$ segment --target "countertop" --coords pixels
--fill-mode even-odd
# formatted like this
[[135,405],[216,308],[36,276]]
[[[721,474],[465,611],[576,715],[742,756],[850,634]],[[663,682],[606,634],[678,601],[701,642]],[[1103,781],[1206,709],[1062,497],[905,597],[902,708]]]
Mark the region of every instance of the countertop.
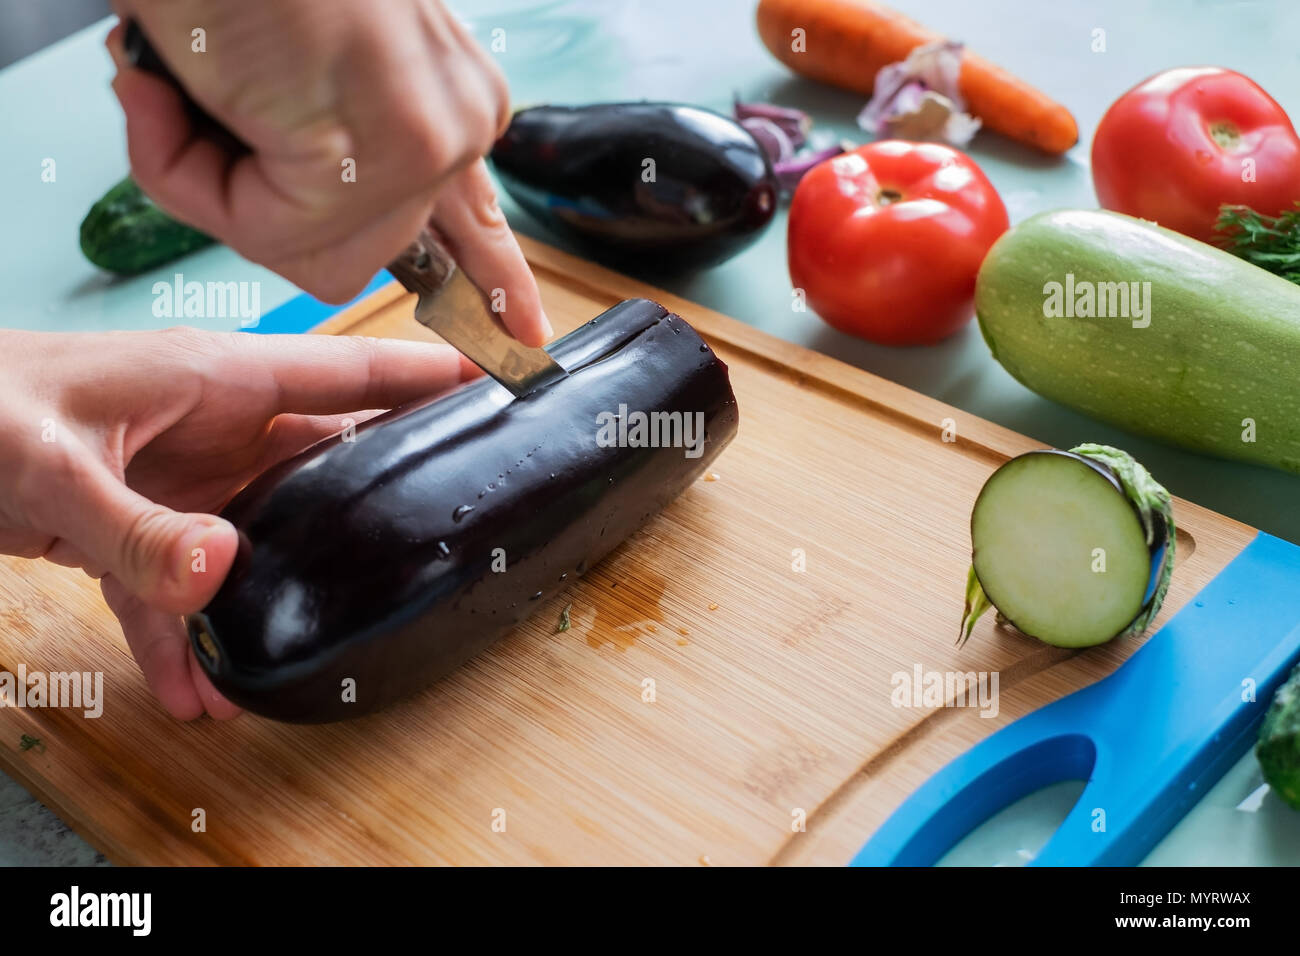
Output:
[[[979,134],[968,151],[1000,190],[1014,222],[1042,209],[1096,206],[1087,159],[1092,132],[1109,102],[1145,77],[1169,66],[1215,64],[1244,71],[1300,117],[1300,62],[1291,39],[1300,31],[1300,7],[1280,0],[1249,2],[1102,0],[1045,4],[1007,0],[898,0],[892,5],[969,45],[1069,106],[1080,124],[1081,142],[1062,159],[1048,159],[988,133]],[[0,151],[0,189],[5,217],[0,233],[0,323],[9,327],[55,330],[144,329],[174,324],[154,317],[152,283],[181,271],[188,280],[257,281],[264,313],[297,294],[291,284],[217,246],[130,281],[111,280],[84,261],[77,248],[78,225],[89,206],[128,170],[120,112],[110,90],[111,66],[102,45],[107,19],[0,72],[0,115],[6,116],[6,148]],[[817,128],[860,142],[867,138],[852,123],[863,99],[797,78],[773,59],[759,43],[753,24],[754,0],[488,0],[453,3],[485,46],[498,29],[506,48],[497,54],[517,105],[641,99],[680,100],[727,111],[733,95],[801,107],[813,113]],[[974,324],[937,347],[891,350],[845,336],[791,307],[783,213],[761,240],[743,254],[711,271],[659,285],[781,337],[816,349],[1053,445],[1066,448],[1086,440],[1121,445],[1142,461],[1172,492],[1291,541],[1300,542],[1300,477],[1186,453],[1123,433],[1040,398],[1016,383],[991,357]],[[1245,756],[1148,857],[1148,864],[1300,865],[1300,816],[1258,790],[1262,782],[1252,754]],[[98,855],[9,780],[0,779],[0,863],[95,862]],[[984,826],[950,854],[949,862],[1022,862],[1066,813],[1079,787],[1066,784],[1029,798]],[[503,196],[510,222],[521,231],[564,246]],[[235,320],[187,320],[211,329],[233,328]],[[54,182],[41,181],[45,159],[56,161]],[[1098,30],[1104,31],[1104,51],[1096,51]]]

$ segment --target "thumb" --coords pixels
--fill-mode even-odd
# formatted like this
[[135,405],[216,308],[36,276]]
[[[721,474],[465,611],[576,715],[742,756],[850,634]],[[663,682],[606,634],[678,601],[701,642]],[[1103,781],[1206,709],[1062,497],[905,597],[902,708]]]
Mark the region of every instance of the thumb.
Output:
[[115,577],[129,591],[155,610],[184,615],[203,608],[217,591],[234,560],[238,545],[238,535],[231,523],[208,513],[178,513],[137,494],[97,461],[82,463],[69,479],[57,479],[46,498],[58,512],[42,524],[83,552],[93,563]]

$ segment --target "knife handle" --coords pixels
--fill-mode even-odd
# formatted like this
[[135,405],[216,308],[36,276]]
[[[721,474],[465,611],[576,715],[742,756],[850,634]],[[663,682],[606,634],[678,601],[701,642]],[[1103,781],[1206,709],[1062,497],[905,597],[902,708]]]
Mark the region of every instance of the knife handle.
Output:
[[429,229],[425,227],[407,248],[387,266],[389,272],[409,291],[422,297],[436,294],[452,276],[458,267],[449,252]]
[[181,96],[186,114],[195,132],[215,142],[229,152],[239,154],[251,152],[250,148],[223,124],[204,109],[188,92],[153,47],[140,25],[133,17],[125,21],[123,44],[126,59],[132,66],[168,82]]

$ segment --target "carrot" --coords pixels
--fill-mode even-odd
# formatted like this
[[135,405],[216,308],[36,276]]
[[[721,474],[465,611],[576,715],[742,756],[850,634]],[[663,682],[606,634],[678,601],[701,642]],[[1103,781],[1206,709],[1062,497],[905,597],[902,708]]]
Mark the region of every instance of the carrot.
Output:
[[[791,69],[811,78],[870,96],[876,73],[883,67],[905,59],[914,48],[944,38],[899,13],[870,0],[758,0],[757,25],[761,39],[770,52]],[[1008,72],[967,50],[963,52],[960,88],[970,110],[990,129],[1051,154],[1063,153],[1078,141],[1077,123],[1066,108]]]

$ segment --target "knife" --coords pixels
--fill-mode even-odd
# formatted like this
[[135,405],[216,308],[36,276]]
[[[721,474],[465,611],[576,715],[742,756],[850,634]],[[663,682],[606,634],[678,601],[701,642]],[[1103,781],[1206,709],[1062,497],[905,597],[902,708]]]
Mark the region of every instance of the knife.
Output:
[[461,269],[429,229],[424,229],[403,253],[388,265],[388,270],[408,291],[418,295],[414,318],[439,335],[517,397],[521,397],[566,376],[567,372],[543,349],[525,346],[508,333],[490,306],[486,295]]
[[[568,375],[544,349],[525,346],[506,331],[482,290],[462,271],[431,231],[425,228],[399,257],[388,265],[388,271],[409,291],[418,295],[415,318],[459,351],[519,398]],[[123,42],[126,59],[135,67],[171,82],[184,99],[186,112],[198,133],[213,137],[232,152],[247,152],[247,147],[188,94],[152,46],[136,20],[126,20]]]

